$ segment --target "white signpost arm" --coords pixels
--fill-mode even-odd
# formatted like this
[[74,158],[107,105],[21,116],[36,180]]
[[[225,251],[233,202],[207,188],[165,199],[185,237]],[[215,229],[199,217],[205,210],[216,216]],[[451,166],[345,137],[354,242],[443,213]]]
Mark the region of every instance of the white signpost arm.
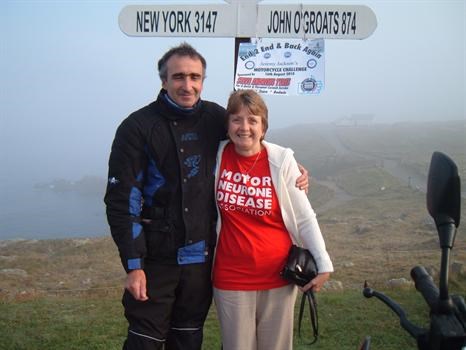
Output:
[[360,5],[310,5],[306,4],[270,5],[262,5],[253,1],[231,1],[227,4],[185,5],[130,5],[123,8],[119,16],[119,24],[122,31],[129,36],[166,36],[189,37],[252,37],[277,38],[339,39],[364,39],[373,33],[377,25],[377,21],[374,13],[369,7]]

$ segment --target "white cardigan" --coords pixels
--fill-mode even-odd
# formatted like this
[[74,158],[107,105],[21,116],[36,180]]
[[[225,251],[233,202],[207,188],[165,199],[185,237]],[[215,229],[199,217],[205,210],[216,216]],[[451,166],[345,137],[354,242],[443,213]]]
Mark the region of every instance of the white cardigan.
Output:
[[[333,266],[330,258],[326,250],[325,243],[316,218],[316,215],[304,191],[298,189],[295,185],[296,179],[301,175],[291,149],[282,147],[278,145],[264,141],[261,143],[267,150],[270,167],[272,182],[277,195],[283,220],[286,227],[294,244],[307,248],[311,253],[316,261],[319,272],[333,272]],[[215,193],[217,196],[217,189],[219,178],[220,168],[223,152],[225,147],[230,141],[226,140],[221,142],[218,149],[215,176]],[[221,223],[221,216],[217,205],[218,218],[217,225],[217,240],[220,233]]]

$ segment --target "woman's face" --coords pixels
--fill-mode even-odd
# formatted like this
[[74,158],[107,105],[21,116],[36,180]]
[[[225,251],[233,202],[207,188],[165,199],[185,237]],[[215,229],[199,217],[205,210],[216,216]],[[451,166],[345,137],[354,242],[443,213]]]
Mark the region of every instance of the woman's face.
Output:
[[240,154],[245,156],[257,154],[261,149],[261,140],[265,134],[261,116],[251,114],[251,112],[245,107],[243,106],[237,113],[229,115],[228,120],[228,135],[235,146],[236,151]]

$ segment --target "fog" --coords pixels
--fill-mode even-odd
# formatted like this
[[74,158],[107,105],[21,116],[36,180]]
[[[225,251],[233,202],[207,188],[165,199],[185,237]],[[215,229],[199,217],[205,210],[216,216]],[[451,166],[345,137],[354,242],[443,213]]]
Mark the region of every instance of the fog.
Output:
[[[186,39],[205,56],[208,64],[203,98],[225,104],[233,84],[234,38],[138,38],[125,36],[118,27],[118,14],[125,5],[144,3],[139,1],[6,1],[0,2],[0,76],[1,82],[0,105],[1,180],[2,188],[27,185],[59,178],[77,180],[86,175],[105,177],[108,155],[116,127],[130,112],[152,102],[160,87],[155,61],[169,48]],[[270,128],[274,129],[302,123],[330,123],[340,118],[358,114],[371,114],[377,124],[405,121],[456,120],[465,118],[465,1],[364,1],[320,1],[319,4],[357,4],[370,6],[377,18],[378,26],[374,33],[366,40],[325,40],[325,89],[321,95],[302,97],[266,97],[270,112]],[[207,3],[203,1],[184,1],[183,3]],[[3,200],[2,205],[7,206],[10,202]],[[275,0],[262,3],[280,3]]]

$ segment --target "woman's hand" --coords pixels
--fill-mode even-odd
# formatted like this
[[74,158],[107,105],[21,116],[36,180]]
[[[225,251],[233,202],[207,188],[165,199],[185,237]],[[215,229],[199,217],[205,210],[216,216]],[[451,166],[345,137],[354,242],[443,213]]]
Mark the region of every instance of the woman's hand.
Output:
[[325,273],[321,273],[319,274],[307,284],[304,286],[299,288],[302,292],[306,292],[309,290],[316,292],[320,291],[320,290],[325,282],[329,279],[330,274],[331,273],[327,272]]

